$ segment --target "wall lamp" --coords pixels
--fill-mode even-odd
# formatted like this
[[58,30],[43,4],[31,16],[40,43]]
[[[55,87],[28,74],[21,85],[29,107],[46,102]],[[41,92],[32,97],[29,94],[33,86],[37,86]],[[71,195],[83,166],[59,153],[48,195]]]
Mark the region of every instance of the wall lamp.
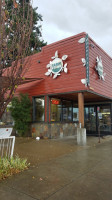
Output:
[[90,45],[90,47],[94,48],[95,47],[92,43],[88,44]]

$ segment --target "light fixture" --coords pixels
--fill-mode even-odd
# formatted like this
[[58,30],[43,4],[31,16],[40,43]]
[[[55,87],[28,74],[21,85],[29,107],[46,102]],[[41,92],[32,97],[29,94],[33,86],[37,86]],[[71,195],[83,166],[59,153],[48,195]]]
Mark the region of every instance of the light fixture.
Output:
[[96,46],[94,44],[90,43],[90,45],[89,43],[90,47],[94,48]]
[[85,85],[87,88],[87,79],[85,78],[86,79],[81,79],[81,83]]

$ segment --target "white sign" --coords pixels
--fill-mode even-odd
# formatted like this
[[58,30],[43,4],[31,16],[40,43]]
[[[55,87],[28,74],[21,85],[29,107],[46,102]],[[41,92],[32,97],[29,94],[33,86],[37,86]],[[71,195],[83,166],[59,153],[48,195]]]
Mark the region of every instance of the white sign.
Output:
[[102,113],[98,113],[99,120],[100,119],[102,119]]
[[58,78],[56,77],[60,75],[60,72],[64,71],[66,74],[68,72],[67,65],[67,63],[64,64],[63,60],[64,61],[67,59],[68,55],[65,55],[61,57],[63,58],[58,58],[58,51],[56,51],[55,53],[55,57],[54,55],[51,59],[53,59],[53,61],[49,61],[51,62],[46,66],[48,69],[48,70],[45,74],[46,76],[50,76],[48,75],[52,76],[53,74],[53,79]]

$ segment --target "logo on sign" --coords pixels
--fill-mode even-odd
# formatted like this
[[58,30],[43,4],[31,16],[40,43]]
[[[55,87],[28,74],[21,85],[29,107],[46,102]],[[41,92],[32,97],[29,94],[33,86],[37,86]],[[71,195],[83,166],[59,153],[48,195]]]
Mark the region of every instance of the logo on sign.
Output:
[[58,51],[56,51],[55,54],[56,55],[51,58],[53,61],[49,61],[51,62],[46,66],[48,69],[48,71],[44,74],[47,76],[51,76],[51,78],[53,74],[53,79],[58,78],[56,77],[60,75],[60,72],[64,71],[66,74],[68,72],[67,65],[67,63],[64,64],[64,62],[67,58],[69,56],[65,55],[61,57],[63,58],[58,58]]
[[51,66],[52,73],[56,74],[54,73],[59,73],[61,71],[63,67],[63,63],[61,59],[60,58],[56,58],[52,61]]

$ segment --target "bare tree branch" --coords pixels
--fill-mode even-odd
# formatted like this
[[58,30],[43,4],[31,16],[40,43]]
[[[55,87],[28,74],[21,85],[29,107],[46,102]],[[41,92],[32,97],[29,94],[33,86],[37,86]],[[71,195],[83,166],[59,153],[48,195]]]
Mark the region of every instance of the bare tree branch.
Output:
[[18,86],[22,81],[27,70],[30,65],[31,59],[32,58],[28,57],[30,49],[29,46],[29,42],[32,30],[33,20],[33,11],[32,7],[31,2],[30,0],[29,1],[23,0],[23,4],[21,4],[17,1],[16,0],[12,0],[12,4],[11,15],[8,11],[8,0],[0,0],[0,118],[1,118],[7,106],[11,100]]

